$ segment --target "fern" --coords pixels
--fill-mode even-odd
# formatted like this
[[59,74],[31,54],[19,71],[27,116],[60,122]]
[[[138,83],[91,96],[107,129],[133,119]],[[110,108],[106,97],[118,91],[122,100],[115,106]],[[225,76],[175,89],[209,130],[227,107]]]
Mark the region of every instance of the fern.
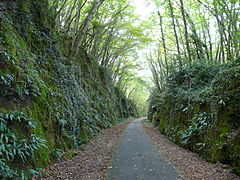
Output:
[[31,158],[36,151],[43,147],[47,148],[46,144],[45,146],[46,141],[43,139],[34,134],[31,134],[30,138],[18,138],[17,135],[12,132],[11,133],[11,128],[10,124],[12,123],[16,123],[16,122],[20,123],[28,128],[32,128],[32,129],[36,128],[36,123],[31,118],[27,118],[23,112],[16,111],[9,113],[0,113],[0,134],[1,132],[0,139],[0,178],[8,178],[23,179],[27,179],[28,176],[32,174],[36,174],[38,172],[34,170],[28,170],[19,172],[10,168],[8,165],[9,163],[14,162],[16,158],[21,160],[22,164],[27,162],[29,158]]

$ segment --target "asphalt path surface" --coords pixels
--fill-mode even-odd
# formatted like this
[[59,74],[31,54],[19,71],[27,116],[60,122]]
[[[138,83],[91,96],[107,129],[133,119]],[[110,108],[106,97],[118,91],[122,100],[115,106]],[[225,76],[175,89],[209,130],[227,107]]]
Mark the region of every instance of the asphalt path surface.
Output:
[[148,136],[144,131],[141,124],[141,119],[136,119],[130,123],[124,131],[122,136],[116,149],[116,151],[113,157],[112,162],[107,175],[106,180],[174,180],[178,179],[179,175],[175,168],[167,161],[165,159],[157,150]]

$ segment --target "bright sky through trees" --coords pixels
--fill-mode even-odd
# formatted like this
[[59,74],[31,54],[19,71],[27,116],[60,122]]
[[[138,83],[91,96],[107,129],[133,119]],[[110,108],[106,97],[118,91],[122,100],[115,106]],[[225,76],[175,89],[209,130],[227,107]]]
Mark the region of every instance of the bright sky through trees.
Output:
[[[148,2],[145,0],[132,0],[132,4],[135,8],[135,12],[138,16],[139,14],[140,19],[144,21],[144,20],[148,20],[149,18],[156,8],[152,2]],[[139,58],[138,61],[143,65],[142,70],[138,72],[139,75],[145,77],[150,78],[152,75],[150,69],[149,70],[147,63],[146,65],[146,60],[144,60],[144,55],[149,51],[145,49],[141,49],[143,50],[139,50],[138,53]]]
[[156,8],[153,4],[152,2],[148,2],[145,0],[133,0],[132,3],[136,8],[135,11],[136,14],[140,15],[140,18],[144,20],[146,20],[154,10]]

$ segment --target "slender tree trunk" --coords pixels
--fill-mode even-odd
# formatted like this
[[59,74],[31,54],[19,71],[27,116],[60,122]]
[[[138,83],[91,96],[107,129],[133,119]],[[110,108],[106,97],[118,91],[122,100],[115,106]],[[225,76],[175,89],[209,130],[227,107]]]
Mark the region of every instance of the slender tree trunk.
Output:
[[190,42],[188,38],[188,31],[186,19],[185,14],[184,5],[182,0],[180,0],[181,7],[181,11],[184,25],[185,39],[187,48],[189,63],[191,64],[192,59],[191,58],[191,53],[190,46],[189,42]]
[[64,26],[64,30],[66,30],[70,28],[72,21],[72,15],[76,5],[77,0],[74,0],[74,3],[70,9],[70,10],[66,17]]
[[[203,43],[201,39],[197,33],[194,22],[193,22],[191,18],[186,11],[186,17],[187,17],[190,24],[191,29],[193,34],[193,38],[192,38],[196,46],[196,50],[197,54],[199,60],[203,60],[204,58],[204,54],[203,47],[207,45]],[[203,31],[204,35],[205,37],[205,34]]]
[[210,60],[213,61],[214,60],[213,55],[213,50],[212,41],[210,33],[209,23],[208,25],[207,29],[207,33],[209,41],[209,46]]
[[174,12],[173,14],[173,9],[172,5],[171,0],[168,0],[168,3],[171,17],[172,21],[172,22],[174,33],[175,38],[176,42],[177,49],[178,55],[178,59],[180,67],[182,67],[181,52],[180,54],[179,40],[176,28],[175,19]]
[[69,56],[70,59],[72,59],[78,52],[79,47],[82,42],[82,40],[85,35],[92,20],[94,16],[94,15],[98,9],[101,4],[102,4],[104,0],[98,0],[100,1],[95,0],[91,9],[88,15],[84,21],[81,28],[79,30],[76,34],[76,38],[74,40],[72,44],[72,46]]
[[82,0],[79,0],[78,3],[77,8],[76,17],[74,21],[73,30],[75,32],[77,32],[77,28],[78,30],[80,16],[82,7]]
[[160,26],[161,34],[162,38],[161,36],[163,45],[164,53],[164,60],[165,60],[167,75],[169,71],[169,70],[167,58],[167,52],[166,48],[165,37],[163,29],[163,26],[162,17],[159,11],[158,12],[159,19],[160,21]]

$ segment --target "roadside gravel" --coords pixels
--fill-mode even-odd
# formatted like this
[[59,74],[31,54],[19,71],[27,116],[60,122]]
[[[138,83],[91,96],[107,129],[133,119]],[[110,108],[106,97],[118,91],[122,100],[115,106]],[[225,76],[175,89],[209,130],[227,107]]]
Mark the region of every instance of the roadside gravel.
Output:
[[154,128],[145,123],[142,123],[143,126],[146,132],[151,138],[153,142],[157,148],[160,152],[162,154],[170,161],[173,166],[175,166],[184,177],[189,180],[240,180],[240,177],[232,173],[231,170],[227,169],[224,168],[224,165],[218,163],[216,164],[208,162],[204,160],[195,153],[191,152],[190,151],[183,148],[170,141],[164,136],[159,132],[158,128]]
[[129,123],[129,121],[124,123],[117,125],[109,129],[103,130],[101,134],[97,137],[93,138],[89,143],[84,146],[84,150],[76,150],[74,151],[77,155],[72,158],[62,160],[51,165],[44,170],[45,177],[35,178],[34,179],[54,180],[58,179],[62,179],[66,180],[70,179],[87,180],[103,180],[105,177],[107,169],[108,168],[116,145],[120,136],[121,136],[122,132],[126,127]]

